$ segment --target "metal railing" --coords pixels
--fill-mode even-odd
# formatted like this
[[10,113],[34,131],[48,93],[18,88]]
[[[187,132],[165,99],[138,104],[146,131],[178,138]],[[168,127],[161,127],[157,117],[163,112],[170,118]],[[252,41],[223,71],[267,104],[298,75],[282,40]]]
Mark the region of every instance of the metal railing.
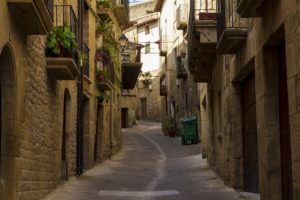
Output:
[[217,5],[216,0],[200,0],[199,5],[200,3],[199,10],[197,7],[195,10],[195,16],[194,16],[196,20],[216,20],[217,16]]
[[54,5],[53,8],[53,13],[55,17],[54,22],[54,26],[70,26],[71,31],[75,34],[75,37],[78,42],[79,37],[79,33],[78,22],[76,15],[71,5]]
[[53,0],[44,0],[44,2],[46,5],[49,13],[53,21],[53,8],[54,4]]
[[176,11],[176,21],[177,25],[180,24],[187,24],[188,20],[187,8],[187,4],[183,4],[179,5],[179,6]]
[[87,76],[88,78],[89,76],[89,66],[90,68],[89,63],[89,54],[90,50],[86,44],[84,42],[83,51],[86,56],[86,58],[84,64],[83,71],[83,75]]
[[218,0],[218,5],[217,3],[218,8],[217,23],[217,34],[218,40],[220,39],[225,29],[243,29],[247,30],[247,26],[243,24],[243,22],[239,15],[237,14],[235,10],[237,1],[233,0]]

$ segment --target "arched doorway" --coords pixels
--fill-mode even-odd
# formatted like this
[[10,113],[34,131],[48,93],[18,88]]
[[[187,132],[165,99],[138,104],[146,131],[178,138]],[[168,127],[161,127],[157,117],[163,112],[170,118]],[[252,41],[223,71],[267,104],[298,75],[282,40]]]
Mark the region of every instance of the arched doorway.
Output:
[[62,139],[61,158],[61,180],[63,181],[67,181],[68,179],[68,136],[70,125],[70,99],[71,101],[70,95],[68,90],[66,89],[64,93],[63,115],[63,122]]
[[16,88],[15,65],[14,58],[12,50],[8,44],[2,50],[0,56],[0,199],[14,199],[15,192],[16,188],[16,171],[11,169],[19,170],[15,166],[17,163],[20,152],[19,138],[17,134],[16,115]]

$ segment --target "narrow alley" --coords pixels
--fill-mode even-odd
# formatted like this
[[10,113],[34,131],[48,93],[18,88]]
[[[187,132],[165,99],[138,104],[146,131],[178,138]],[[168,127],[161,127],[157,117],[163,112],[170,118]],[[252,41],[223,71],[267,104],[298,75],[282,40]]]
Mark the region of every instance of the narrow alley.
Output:
[[45,200],[84,200],[101,199],[105,200],[122,199],[138,199],[185,200],[189,199],[206,200],[221,200],[254,199],[256,198],[247,198],[247,194],[239,194],[233,190],[223,185],[219,178],[216,175],[208,166],[205,160],[201,158],[201,145],[192,145],[182,146],[177,138],[171,138],[163,136],[161,132],[161,125],[157,123],[142,122],[137,126],[133,128],[123,130],[123,150],[110,160],[96,166],[79,177],[73,178],[48,196]]

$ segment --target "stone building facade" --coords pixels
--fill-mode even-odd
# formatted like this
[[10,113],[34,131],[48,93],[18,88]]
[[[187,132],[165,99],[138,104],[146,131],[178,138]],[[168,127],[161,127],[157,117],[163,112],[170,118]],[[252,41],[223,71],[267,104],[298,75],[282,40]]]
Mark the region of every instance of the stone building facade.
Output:
[[155,4],[154,0],[139,2],[130,4],[130,21],[134,24],[123,31],[128,40],[140,45],[140,61],[142,65],[142,72],[149,72],[152,76],[151,81],[152,81],[150,90],[149,85],[145,86],[142,80],[138,80],[135,89],[123,91],[122,102],[122,106],[123,112],[128,113],[128,119],[126,120],[122,120],[125,125],[127,120],[128,127],[130,127],[136,123],[136,120],[149,120],[159,122],[160,120],[160,103],[158,74],[160,73],[159,56],[159,48],[157,42],[159,39],[159,26],[158,21],[159,17],[159,13],[148,13],[147,10],[152,10]]
[[199,114],[200,116],[198,89],[198,84],[194,82],[193,77],[188,71],[187,46],[187,41],[186,39],[187,35],[188,15],[189,1],[176,1],[176,2],[169,0],[164,1],[160,0],[157,0],[155,6],[155,11],[160,12],[160,53],[161,59],[162,75],[160,80],[162,101],[161,103],[162,109],[162,116],[163,126],[164,128],[168,118],[172,119],[173,127],[175,130],[177,135],[181,135],[181,126],[180,119],[193,117],[197,118],[198,127],[200,121]]
[[299,3],[295,1],[265,1],[225,0],[223,1],[210,1],[208,6],[205,1],[193,1],[190,11],[189,38],[189,62],[195,64],[190,66],[189,70],[193,73],[195,81],[200,82],[201,132],[203,142],[204,154],[208,159],[210,165],[214,167],[225,183],[240,190],[259,194],[262,200],[279,200],[300,199],[299,192],[299,149],[297,95],[299,67],[298,62],[298,49]]
[[137,102],[137,108],[136,112],[137,116],[137,119],[142,120],[147,120],[155,122],[161,122],[161,99],[159,91],[161,70],[159,69],[150,72],[151,76],[151,82],[150,84],[146,83],[146,85],[143,80],[139,79],[137,86],[138,97]]
[[[32,1],[28,2],[16,1],[0,1],[0,23],[2,27],[0,34],[0,74],[1,78],[0,87],[1,104],[0,159],[0,199],[41,199],[62,182],[67,181],[69,177],[80,174],[104,159],[105,146],[109,146],[109,157],[121,149],[120,121],[120,85],[116,83],[108,101],[103,102],[100,97],[102,92],[95,75],[96,71],[95,52],[97,48],[96,39],[96,23],[101,19],[97,12],[96,0],[88,1],[83,1],[78,5],[76,0],[65,1],[59,0],[51,1]],[[79,58],[62,55],[53,57],[51,53],[45,54],[45,49],[49,48],[46,35],[55,27],[63,26],[65,31],[72,31],[79,48],[87,55],[87,59],[81,63]],[[121,28],[117,20],[115,24],[116,38],[120,37]],[[107,133],[103,130],[110,130],[104,126],[111,123],[111,133]],[[97,108],[103,108],[102,112],[98,115]]]

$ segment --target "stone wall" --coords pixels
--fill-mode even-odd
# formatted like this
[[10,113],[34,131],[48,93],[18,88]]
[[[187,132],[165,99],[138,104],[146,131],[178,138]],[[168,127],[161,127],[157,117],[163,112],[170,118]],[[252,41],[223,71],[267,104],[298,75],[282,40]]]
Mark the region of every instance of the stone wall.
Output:
[[138,105],[137,91],[136,87],[135,89],[129,91],[125,93],[123,91],[122,98],[122,108],[127,108],[128,110],[128,124],[129,128],[135,125],[136,125],[136,113]]
[[[1,134],[0,179],[0,199],[41,199],[61,183],[62,169],[62,155],[64,100],[66,96],[66,118],[65,122],[66,132],[66,150],[67,172],[69,177],[76,175],[76,166],[77,142],[76,138],[77,128],[77,80],[64,81],[56,79],[46,71],[45,44],[46,35],[26,35],[18,26],[13,19],[14,15],[8,9],[6,1],[0,1],[0,22],[3,29],[8,31],[0,31],[0,66],[2,106],[3,117]],[[90,49],[90,54],[89,58],[90,68],[88,76],[84,77],[83,85],[85,102],[84,113],[84,164],[85,170],[93,167],[95,163],[111,156],[121,149],[120,118],[120,85],[116,82],[112,97],[112,110],[110,110],[110,100],[102,105],[102,121],[98,121],[100,137],[95,141],[96,137],[98,97],[99,93],[95,78],[95,70],[94,55],[96,47],[95,38],[95,18],[90,9],[96,10],[96,0],[89,1],[91,8],[85,10],[84,41]],[[76,0],[68,1],[73,7],[76,16],[78,16]],[[98,159],[94,159],[95,155],[94,148],[97,144]],[[115,27],[116,31],[120,36],[120,28],[117,23]],[[110,135],[112,135],[113,147],[110,149]],[[113,128],[111,133],[108,124]],[[55,4],[63,3],[57,0]],[[112,118],[109,117],[112,112]]]
[[142,110],[141,105],[141,99],[146,98],[147,100],[147,107],[146,120],[149,120],[155,122],[161,122],[161,107],[160,86],[160,81],[159,83],[161,71],[159,70],[149,72],[152,74],[151,88],[148,88],[150,87],[144,85],[142,81],[140,79],[137,83],[138,93],[138,104],[137,115],[137,119],[141,120],[141,114]]
[[150,11],[154,9],[155,1],[153,0],[147,0],[149,1],[138,2],[140,3],[135,3],[130,5],[130,9],[129,16],[131,21],[133,21],[137,19],[145,17],[148,13],[147,11]]
[[[248,37],[236,54],[228,55],[219,55],[213,67],[212,79],[207,86],[201,85],[200,101],[205,96],[209,97],[208,105],[212,104],[208,112],[201,105],[202,135],[204,141],[204,151],[207,155],[210,163],[227,184],[239,189],[245,189],[245,182],[243,148],[244,148],[243,135],[244,129],[243,125],[242,88],[243,81],[251,72],[255,73],[256,122],[257,126],[257,149],[251,149],[258,152],[259,188],[262,200],[269,200],[284,199],[281,173],[287,169],[282,169],[282,160],[281,151],[283,140],[280,129],[280,116],[279,101],[284,97],[279,95],[279,89],[284,83],[278,83],[279,75],[279,58],[284,54],[277,51],[284,51],[286,55],[287,81],[288,88],[290,136],[292,163],[286,166],[292,168],[293,199],[300,199],[299,195],[298,156],[298,132],[297,97],[297,80],[299,68],[297,60],[298,52],[298,39],[297,35],[299,4],[297,8],[296,1],[264,2],[264,12],[259,18],[245,19],[248,27]],[[285,47],[280,46],[285,42]]]

